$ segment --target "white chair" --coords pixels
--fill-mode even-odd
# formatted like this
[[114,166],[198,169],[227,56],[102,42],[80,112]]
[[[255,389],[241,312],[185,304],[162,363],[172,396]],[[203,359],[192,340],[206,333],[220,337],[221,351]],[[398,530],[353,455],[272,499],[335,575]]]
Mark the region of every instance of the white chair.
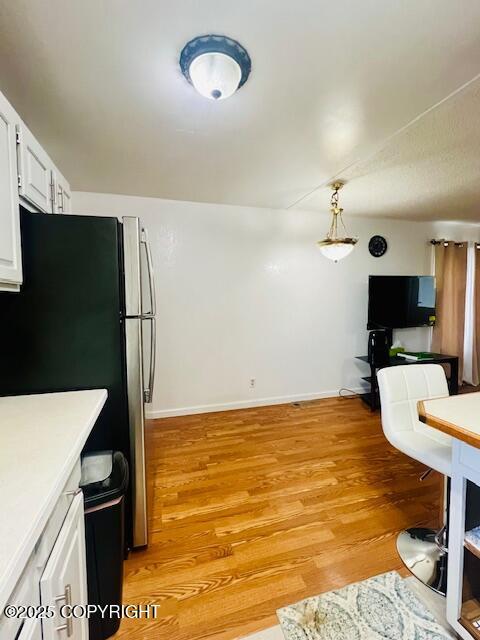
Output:
[[[451,437],[423,424],[418,418],[417,401],[448,396],[449,394],[445,373],[442,367],[436,364],[415,364],[398,366],[381,369],[378,373],[378,383],[380,395],[383,431],[388,441],[397,449],[447,477],[451,477]],[[400,533],[397,542],[397,548],[401,559],[417,578],[435,590],[444,594],[446,590],[446,565],[445,526],[438,532],[424,528],[413,528]]]

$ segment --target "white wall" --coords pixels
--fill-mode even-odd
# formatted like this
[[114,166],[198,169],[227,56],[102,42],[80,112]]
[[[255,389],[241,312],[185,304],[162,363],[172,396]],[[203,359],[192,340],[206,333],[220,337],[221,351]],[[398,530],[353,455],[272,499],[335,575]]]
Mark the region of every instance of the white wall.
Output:
[[[359,388],[361,375],[367,375],[366,365],[354,360],[354,356],[366,353],[367,278],[369,274],[430,274],[431,250],[428,241],[437,229],[431,224],[345,216],[348,230],[361,239],[350,256],[336,265],[324,258],[316,246],[316,241],[324,236],[329,223],[329,215],[309,212],[274,210],[172,201],[149,198],[77,192],[73,196],[73,212],[83,214],[140,216],[148,229],[152,245],[157,284],[158,318],[157,381],[150,415],[155,417],[337,395],[340,387]],[[411,350],[429,348],[429,329],[396,332]],[[390,244],[386,255],[378,260],[369,256],[368,239],[375,234],[384,235]],[[256,379],[255,388],[250,388],[250,378]]]

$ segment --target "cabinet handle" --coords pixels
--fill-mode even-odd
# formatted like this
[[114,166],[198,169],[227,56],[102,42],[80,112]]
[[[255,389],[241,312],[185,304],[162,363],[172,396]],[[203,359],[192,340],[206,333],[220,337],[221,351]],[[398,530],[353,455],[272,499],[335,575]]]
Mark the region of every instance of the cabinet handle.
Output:
[[[71,584],[66,584],[64,594],[61,595],[54,598],[55,604],[63,600],[65,603],[65,605],[72,606]],[[66,630],[67,634],[67,637],[71,637],[73,634],[73,619],[70,615],[70,617],[65,618],[65,624],[59,626],[54,629],[58,632]]]
[[54,210],[56,202],[56,197],[55,184],[52,177],[52,180],[50,184],[50,194],[52,205],[52,210]]
[[65,491],[63,495],[67,496],[71,496],[75,497],[76,496],[82,492],[82,489],[79,487],[73,490],[69,490]]
[[59,208],[63,214],[64,211],[64,192],[62,187],[60,185],[58,190],[59,200]]

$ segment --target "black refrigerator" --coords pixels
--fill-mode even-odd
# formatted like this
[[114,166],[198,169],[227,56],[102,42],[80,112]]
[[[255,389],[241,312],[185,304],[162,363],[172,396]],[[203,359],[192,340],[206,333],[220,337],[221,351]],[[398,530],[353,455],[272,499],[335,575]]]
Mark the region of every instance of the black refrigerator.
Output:
[[36,214],[21,210],[21,229],[24,282],[19,293],[0,293],[0,329],[4,338],[0,343],[0,395],[14,395],[98,388],[108,389],[108,399],[86,444],[85,451],[112,449],[122,451],[129,461],[131,482],[127,510],[127,539],[131,548],[147,545],[147,528],[144,429],[144,405],[152,400],[155,366],[155,293],[151,255],[146,232],[138,217],[126,217],[121,220],[111,217]]

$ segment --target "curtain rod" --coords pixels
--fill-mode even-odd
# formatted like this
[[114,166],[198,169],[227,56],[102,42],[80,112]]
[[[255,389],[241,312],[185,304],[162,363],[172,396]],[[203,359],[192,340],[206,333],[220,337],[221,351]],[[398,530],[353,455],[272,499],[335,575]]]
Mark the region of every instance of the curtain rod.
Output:
[[[440,245],[449,246],[447,245],[452,244],[455,246],[462,247],[469,243],[465,242],[467,241],[462,241],[458,242],[445,239],[441,238],[443,239],[432,239],[430,240],[430,244],[435,245]],[[475,243],[476,247],[478,248],[480,247],[480,243]]]

